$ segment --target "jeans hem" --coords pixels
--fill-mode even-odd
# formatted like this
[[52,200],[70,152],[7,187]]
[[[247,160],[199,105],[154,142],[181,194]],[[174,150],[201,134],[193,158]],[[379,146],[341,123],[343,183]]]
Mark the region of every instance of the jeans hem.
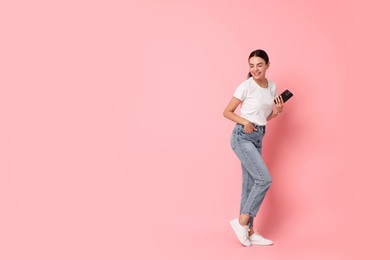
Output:
[[240,212],[240,214],[250,215],[248,216],[255,218],[256,216],[256,214],[251,214],[248,212]]

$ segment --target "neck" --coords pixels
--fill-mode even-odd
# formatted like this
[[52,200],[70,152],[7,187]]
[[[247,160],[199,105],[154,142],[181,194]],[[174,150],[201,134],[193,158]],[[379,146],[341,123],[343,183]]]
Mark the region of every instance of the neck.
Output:
[[260,87],[267,88],[268,86],[268,82],[266,78],[262,78],[257,80],[255,78],[254,80]]

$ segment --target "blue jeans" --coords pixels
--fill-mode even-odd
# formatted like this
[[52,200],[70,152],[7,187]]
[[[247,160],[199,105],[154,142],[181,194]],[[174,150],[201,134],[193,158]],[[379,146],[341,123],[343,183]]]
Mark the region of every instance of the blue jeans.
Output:
[[253,219],[258,212],[261,204],[272,182],[272,180],[269,172],[262,157],[262,141],[265,134],[265,126],[255,125],[256,131],[249,133],[245,133],[243,125],[237,124],[234,129],[231,138],[231,147],[241,162],[242,172],[242,189],[240,209],[240,214],[246,214],[250,216],[248,225],[253,225]]

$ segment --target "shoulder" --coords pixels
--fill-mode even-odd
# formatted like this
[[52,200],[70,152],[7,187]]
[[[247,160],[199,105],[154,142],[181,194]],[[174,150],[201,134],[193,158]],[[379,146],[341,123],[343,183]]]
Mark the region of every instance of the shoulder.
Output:
[[277,89],[276,85],[274,81],[266,79],[268,80],[268,85],[270,88],[272,94],[275,95],[277,91]]
[[246,79],[248,80],[243,81],[238,85],[237,89],[245,90],[249,90],[252,86],[253,88],[253,81],[252,83],[253,79],[251,78]]
[[274,81],[267,79],[268,83],[268,85],[272,88],[276,88],[276,85]]
[[233,95],[235,97],[241,100],[242,101],[247,97],[249,93],[251,93],[250,89],[253,84],[251,84],[251,78],[248,79],[240,83],[238,87],[236,89]]
[[242,90],[246,90],[251,86],[250,79],[252,78],[250,78],[246,80],[241,82],[237,87],[236,89],[239,90],[244,91]]
[[252,82],[252,78],[251,77],[243,81],[238,85],[240,86],[244,86],[248,87],[253,84],[250,83]]

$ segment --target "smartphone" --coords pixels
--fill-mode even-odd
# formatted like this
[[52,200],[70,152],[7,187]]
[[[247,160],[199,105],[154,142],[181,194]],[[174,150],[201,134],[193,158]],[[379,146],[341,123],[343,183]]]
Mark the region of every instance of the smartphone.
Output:
[[[293,95],[289,90],[285,90],[285,91],[280,94],[280,95],[282,98],[283,102],[285,102],[293,96]],[[275,105],[276,104],[276,100],[274,100]]]

